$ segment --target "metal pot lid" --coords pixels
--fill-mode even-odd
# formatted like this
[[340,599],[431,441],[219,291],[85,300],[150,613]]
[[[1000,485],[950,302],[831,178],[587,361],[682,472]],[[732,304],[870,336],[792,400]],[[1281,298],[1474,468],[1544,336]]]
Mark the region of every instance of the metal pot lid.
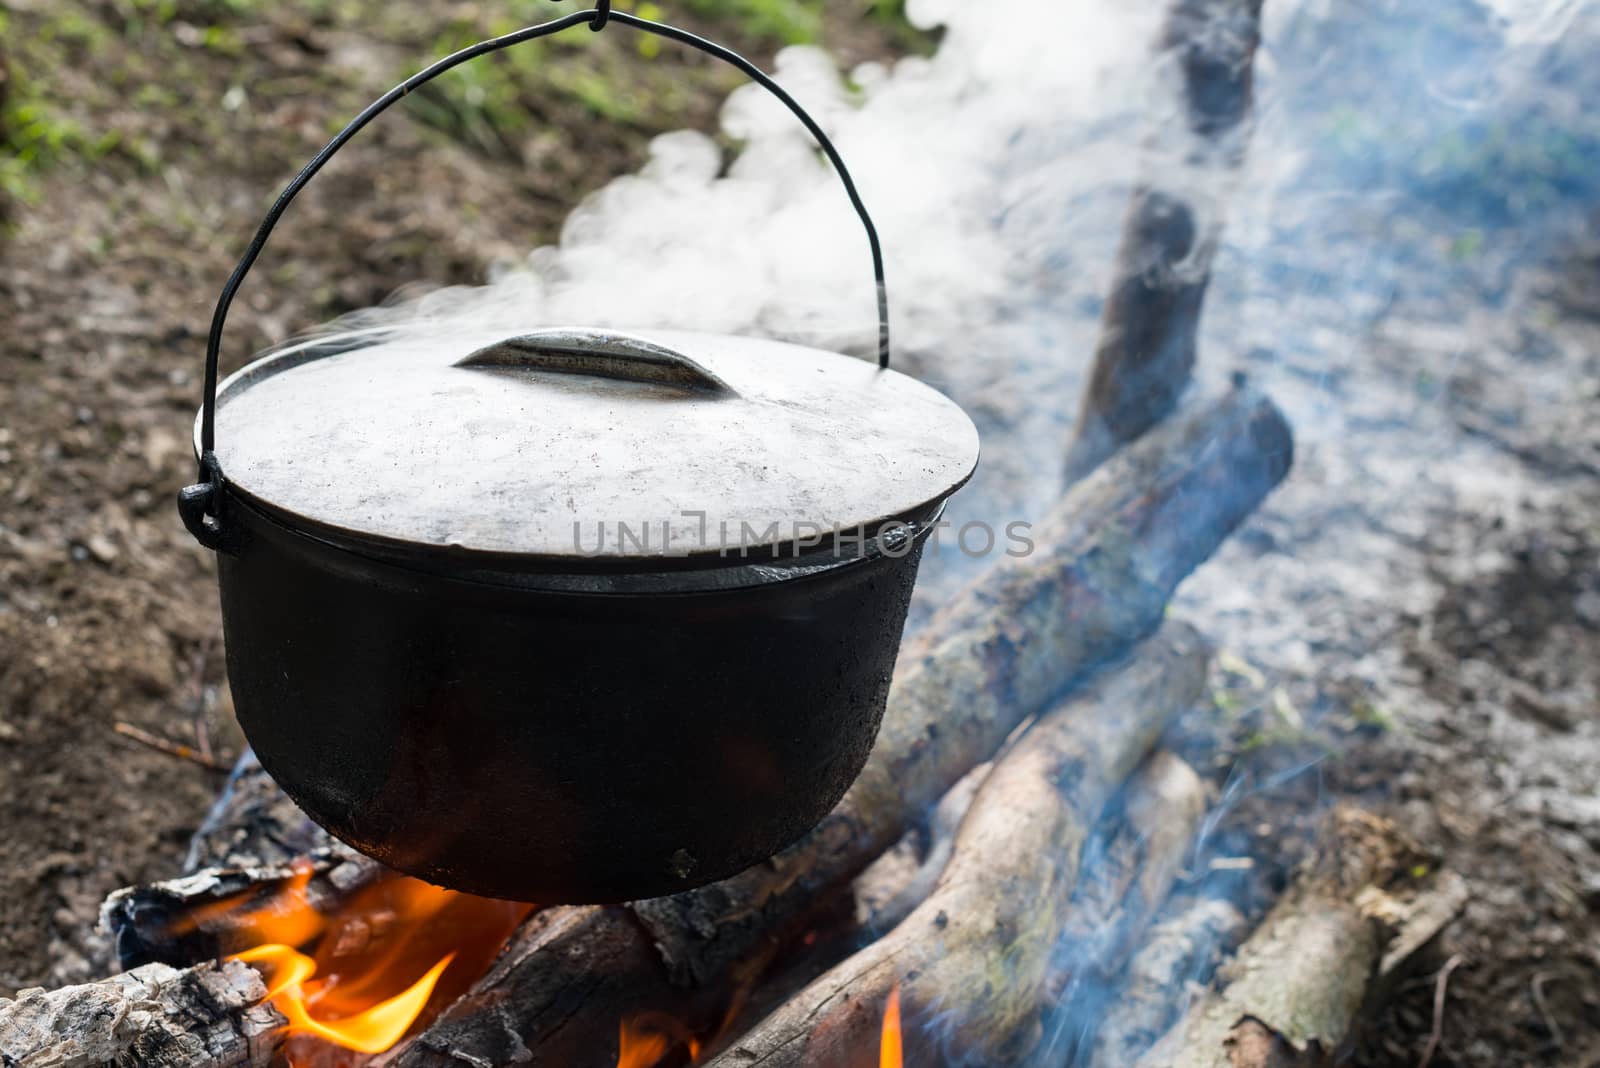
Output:
[[608,559],[623,562],[774,551],[814,542],[823,532],[872,530],[946,497],[969,478],[978,460],[978,434],[969,417],[947,397],[908,376],[842,355],[775,341],[661,330],[557,329],[506,338],[502,333],[402,338],[328,355],[326,346],[265,356],[226,380],[219,393],[217,455],[230,487],[293,519],[348,536],[447,551],[510,554],[573,563]]

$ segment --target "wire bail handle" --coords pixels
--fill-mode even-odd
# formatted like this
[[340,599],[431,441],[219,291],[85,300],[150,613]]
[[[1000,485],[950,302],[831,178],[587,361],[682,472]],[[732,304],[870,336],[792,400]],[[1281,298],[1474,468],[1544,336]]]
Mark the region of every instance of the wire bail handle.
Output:
[[614,20],[646,33],[680,42],[732,65],[776,97],[804,125],[835,170],[867,234],[873,260],[878,316],[878,364],[886,370],[890,360],[889,318],[883,258],[878,233],[843,160],[821,127],[788,92],[756,65],[738,53],[685,30],[612,9],[611,0],[596,0],[596,7],[471,45],[439,60],[400,83],[364,109],[320,151],[279,194],[223,288],[214,312],[208,335],[201,420],[199,482],[179,492],[179,511],[190,532],[206,547],[225,551],[229,540],[221,515],[224,478],[215,454],[215,411],[222,339],[227,317],[235,296],[288,206],[337,152],[376,117],[406,95],[454,67],[484,55],[584,24],[597,33]]

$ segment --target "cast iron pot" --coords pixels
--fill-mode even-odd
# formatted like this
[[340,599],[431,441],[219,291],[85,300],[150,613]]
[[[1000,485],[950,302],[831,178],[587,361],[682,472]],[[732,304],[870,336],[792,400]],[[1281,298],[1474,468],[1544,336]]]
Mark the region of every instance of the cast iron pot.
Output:
[[[284,207],[330,155],[394,97],[488,47],[480,44],[423,72],[362,115],[281,196],[222,294],[208,347],[205,401],[195,431],[202,480],[179,495],[189,530],[218,555],[228,673],[238,719],[264,767],[310,816],[340,839],[396,869],[458,890],[543,903],[611,902],[678,892],[737,872],[803,835],[836,803],[861,769],[877,733],[922,547],[948,495],[969,477],[977,459],[977,432],[961,410],[931,388],[888,369],[887,318],[880,285],[880,364],[776,342],[654,330],[396,331],[323,340],[263,357],[217,386],[220,339],[228,306]],[[719,47],[603,7],[487,43],[498,47],[606,16],[725,54]]]

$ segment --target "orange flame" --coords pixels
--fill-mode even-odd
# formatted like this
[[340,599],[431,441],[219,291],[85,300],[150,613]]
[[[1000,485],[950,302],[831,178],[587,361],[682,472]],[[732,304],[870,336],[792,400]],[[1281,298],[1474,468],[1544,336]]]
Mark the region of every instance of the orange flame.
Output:
[[879,1060],[880,1068],[903,1068],[903,1056],[901,1026],[900,991],[898,981],[892,989],[888,998],[883,1021]]
[[698,1059],[701,1047],[699,1042],[685,1026],[667,1015],[659,1013],[644,1013],[624,1020],[620,1026],[619,1053],[616,1068],[655,1068],[672,1052],[679,1049],[686,1051],[691,1063]]
[[315,870],[309,861],[296,865],[294,875],[264,899],[254,892],[194,910],[182,923],[188,930],[225,920],[232,940],[257,944],[233,957],[263,971],[271,1002],[288,1020],[287,1035],[369,1055],[389,1050],[423,1017],[431,1001],[447,1005],[484,971],[533,906],[474,897],[401,876],[386,878],[352,895],[332,914],[321,913],[311,902],[310,889]]
[[321,933],[325,920],[307,901],[307,889],[316,869],[308,859],[302,858],[293,863],[293,875],[267,897],[260,899],[248,892],[195,908],[174,923],[173,934],[183,935],[226,918],[229,928],[251,941],[297,945],[307,943]]
[[317,966],[314,960],[286,945],[267,944],[239,954],[234,958],[249,963],[266,963],[269,969],[268,990],[274,1004],[289,1021],[289,1034],[309,1034],[318,1036],[343,1048],[369,1054],[381,1053],[392,1047],[404,1034],[424,1008],[440,976],[453,960],[454,954],[448,955],[433,966],[424,976],[398,995],[375,1003],[354,1015],[334,1021],[318,1020],[311,1015],[304,984],[316,973]]

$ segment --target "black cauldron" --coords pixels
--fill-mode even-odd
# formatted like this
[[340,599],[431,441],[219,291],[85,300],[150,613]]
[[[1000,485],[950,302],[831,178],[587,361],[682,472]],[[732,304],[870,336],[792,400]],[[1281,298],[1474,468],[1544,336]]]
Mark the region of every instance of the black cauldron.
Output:
[[[283,209],[323,162],[398,94],[472,55],[600,17],[589,11],[466,50],[413,78],[358,119],[284,192],[224,291],[213,324],[196,446],[202,480],[179,494],[183,521],[218,557],[229,678],[239,719],[262,764],[304,811],[338,837],[396,869],[459,890],[544,903],[608,902],[677,892],[729,875],[775,852],[808,830],[838,801],[864,764],[878,729],[921,550],[946,498],[970,476],[978,455],[973,423],[940,393],[888,368],[887,317],[880,287],[879,364],[775,341],[666,331],[398,329],[338,336],[272,353],[216,385],[226,309]],[[608,18],[688,41],[689,36],[616,11]]]

